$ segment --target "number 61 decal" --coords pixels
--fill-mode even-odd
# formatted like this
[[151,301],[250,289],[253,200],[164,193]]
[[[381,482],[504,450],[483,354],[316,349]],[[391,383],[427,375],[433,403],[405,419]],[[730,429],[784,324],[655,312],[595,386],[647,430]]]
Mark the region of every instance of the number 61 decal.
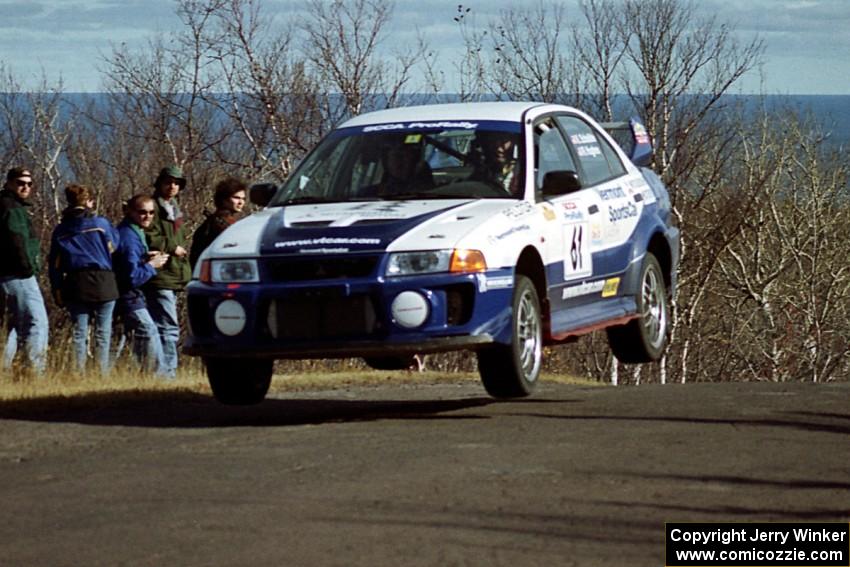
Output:
[[590,232],[589,223],[577,223],[564,226],[564,241],[565,247],[564,254],[564,279],[567,280],[588,276],[592,274],[592,257],[590,249]]

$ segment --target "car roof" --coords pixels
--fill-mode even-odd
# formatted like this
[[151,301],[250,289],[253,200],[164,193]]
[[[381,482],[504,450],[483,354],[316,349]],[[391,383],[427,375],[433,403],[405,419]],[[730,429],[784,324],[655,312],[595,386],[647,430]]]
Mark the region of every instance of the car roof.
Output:
[[401,107],[367,113],[354,117],[342,124],[340,128],[410,121],[463,120],[487,120],[521,122],[524,112],[535,107],[544,106],[546,103],[532,102],[478,102],[474,103],[454,103]]

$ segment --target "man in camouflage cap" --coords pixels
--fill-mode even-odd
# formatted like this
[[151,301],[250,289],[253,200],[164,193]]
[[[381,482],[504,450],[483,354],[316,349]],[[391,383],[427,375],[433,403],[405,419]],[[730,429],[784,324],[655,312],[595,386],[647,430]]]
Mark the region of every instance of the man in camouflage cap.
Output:
[[186,178],[181,168],[174,165],[162,169],[154,182],[154,198],[156,211],[153,221],[145,231],[150,250],[168,254],[168,261],[144,287],[149,312],[158,328],[162,345],[165,373],[167,377],[175,377],[178,364],[178,346],[180,334],[180,326],[178,316],[178,294],[192,278],[188,255],[188,244],[187,225],[176,198],[186,185]]

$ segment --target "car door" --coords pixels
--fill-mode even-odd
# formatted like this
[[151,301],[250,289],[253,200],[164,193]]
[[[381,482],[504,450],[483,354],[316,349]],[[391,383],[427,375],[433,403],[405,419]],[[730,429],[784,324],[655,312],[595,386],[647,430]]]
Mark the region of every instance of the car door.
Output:
[[547,218],[551,221],[544,224],[548,296],[553,317],[553,332],[565,324],[558,315],[565,310],[593,302],[601,289],[596,290],[594,256],[594,248],[601,245],[603,232],[600,197],[593,189],[577,188],[573,190],[556,187],[557,193],[543,193],[552,177],[567,172],[574,172],[580,179],[581,173],[574,151],[567,142],[555,116],[549,115],[537,119],[534,124],[534,180],[539,206],[549,211]]
[[[583,190],[594,194],[599,207],[598,222],[595,238],[592,244],[595,276],[611,279],[620,277],[629,265],[631,249],[630,239],[636,228],[643,208],[643,203],[635,199],[631,192],[628,171],[611,145],[594,126],[579,116],[563,114],[556,117],[556,121],[563,131],[577,161]],[[605,297],[612,297],[610,290],[615,284],[611,282]]]

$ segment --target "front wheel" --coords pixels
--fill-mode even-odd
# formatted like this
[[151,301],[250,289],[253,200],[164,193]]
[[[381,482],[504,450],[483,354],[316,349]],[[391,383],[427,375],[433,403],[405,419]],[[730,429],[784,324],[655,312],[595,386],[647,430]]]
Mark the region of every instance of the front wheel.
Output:
[[204,358],[209,382],[214,396],[219,402],[228,405],[251,405],[259,403],[264,399],[269,389],[273,371],[273,359],[211,358]]
[[668,298],[662,270],[655,256],[647,252],[641,269],[640,280],[640,288],[636,298],[638,317],[625,325],[607,328],[607,332],[609,344],[613,353],[621,363],[642,363],[656,361],[660,359],[667,345],[669,337],[669,317]]
[[536,386],[542,362],[542,328],[539,298],[536,289],[530,279],[522,275],[517,275],[513,295],[511,321],[512,333],[510,345],[497,344],[481,350],[477,354],[479,372],[486,391],[492,396],[498,398],[511,398],[528,396]]

